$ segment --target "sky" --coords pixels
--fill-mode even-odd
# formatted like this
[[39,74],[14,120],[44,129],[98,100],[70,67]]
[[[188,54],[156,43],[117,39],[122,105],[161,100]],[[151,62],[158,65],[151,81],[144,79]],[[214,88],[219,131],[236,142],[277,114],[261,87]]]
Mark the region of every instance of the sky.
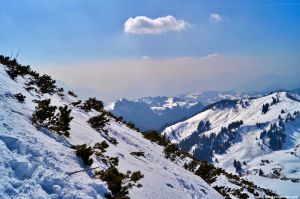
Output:
[[170,96],[188,92],[195,92],[207,90],[259,90],[273,88],[289,88],[300,87],[300,65],[300,0],[197,0],[149,0],[145,1],[135,0],[34,0],[21,1],[17,0],[4,1],[0,0],[0,54],[16,57],[21,63],[30,65],[35,69],[43,73],[47,73],[85,97],[90,96],[96,96],[108,102],[123,97],[131,99],[147,96],[168,95]]

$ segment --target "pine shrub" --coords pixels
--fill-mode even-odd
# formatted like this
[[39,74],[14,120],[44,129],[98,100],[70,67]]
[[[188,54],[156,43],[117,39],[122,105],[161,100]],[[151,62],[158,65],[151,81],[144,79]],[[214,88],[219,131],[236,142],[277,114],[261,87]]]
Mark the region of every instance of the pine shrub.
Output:
[[51,94],[55,92],[54,91],[56,87],[55,82],[56,84],[56,81],[52,79],[49,75],[44,74],[44,75],[36,79],[36,84],[40,89],[40,90],[43,94],[47,93]]
[[70,116],[71,110],[70,108],[69,110],[67,105],[66,105],[62,107],[59,107],[59,113],[56,115],[51,127],[50,128],[60,135],[64,135],[68,137],[71,134],[69,133],[70,127],[70,123],[73,118],[73,117]]
[[270,104],[268,103],[264,104],[263,103],[262,110],[262,114],[266,114],[269,110]]
[[62,107],[59,107],[59,111],[56,115],[55,113],[57,109],[56,105],[55,107],[50,105],[51,101],[50,99],[45,99],[47,100],[34,101],[38,104],[32,116],[32,123],[49,129],[60,135],[68,136],[71,134],[69,133],[70,127],[70,122],[74,118],[70,116],[71,110],[66,105]]
[[139,188],[143,186],[141,184],[137,184],[138,181],[144,177],[144,176],[140,171],[134,172],[129,171],[128,170],[126,174],[119,172],[119,171],[116,166],[111,166],[106,170],[102,170],[95,172],[95,176],[106,182],[111,193],[106,193],[105,196],[108,199],[127,199],[131,198],[127,195],[129,194],[129,189],[135,186]]
[[77,94],[72,91],[68,91],[68,94],[73,97],[77,98],[79,96]]
[[73,148],[77,149],[76,150],[76,155],[80,157],[85,165],[90,166],[93,164],[93,159],[91,157],[92,153],[93,155],[93,151],[92,147],[87,147],[87,145],[85,144],[81,145],[75,146]]
[[131,152],[130,154],[134,156],[141,157],[141,156],[144,157],[145,156],[144,152],[143,152],[137,151],[139,152]]
[[93,128],[97,130],[101,130],[106,124],[109,120],[106,118],[105,113],[101,113],[100,115],[92,117],[88,120],[88,122],[91,126]]
[[162,146],[168,146],[169,142],[170,141],[167,141],[165,137],[161,136],[157,131],[153,130],[151,130],[143,132],[143,134],[144,138],[145,138]]
[[164,149],[165,156],[166,158],[170,158],[173,162],[177,156],[180,156],[180,152],[175,144],[171,144],[167,145]]
[[205,161],[204,161],[200,164],[199,168],[195,171],[195,174],[199,176],[207,182],[211,184],[211,183],[215,182],[216,178],[218,174],[217,171],[214,166]]
[[100,143],[96,143],[94,146],[94,149],[98,149],[99,150],[103,153],[105,153],[107,148],[109,147],[108,143],[105,141],[104,141]]
[[89,112],[87,111],[91,111],[91,109],[93,109],[99,112],[103,110],[104,106],[103,102],[99,100],[98,100],[95,98],[89,98],[89,99],[85,101],[81,108],[86,111]]
[[24,103],[26,96],[25,96],[22,94],[20,93],[15,94],[14,96],[20,103]]
[[47,100],[34,101],[38,104],[36,108],[35,107],[35,111],[32,116],[32,120],[33,124],[35,124],[40,125],[44,127],[48,127],[48,125],[52,123],[55,115],[56,106],[51,106],[50,103],[51,102],[50,99],[45,99]]

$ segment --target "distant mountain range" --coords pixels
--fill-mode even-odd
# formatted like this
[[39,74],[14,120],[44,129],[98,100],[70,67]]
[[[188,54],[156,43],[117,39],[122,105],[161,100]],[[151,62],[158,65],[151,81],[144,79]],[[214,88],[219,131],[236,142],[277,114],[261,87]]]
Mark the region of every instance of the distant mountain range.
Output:
[[253,96],[259,96],[263,94],[258,92],[245,93],[233,91],[205,91],[203,92],[182,94],[174,97],[158,96],[160,97],[147,97],[133,100],[121,99],[108,105],[105,110],[111,111],[114,114],[123,117],[126,121],[135,123],[137,127],[143,130],[155,129],[156,130],[161,130],[165,127],[177,122],[188,118],[200,112],[205,106],[219,101],[225,99],[239,99],[248,97]]

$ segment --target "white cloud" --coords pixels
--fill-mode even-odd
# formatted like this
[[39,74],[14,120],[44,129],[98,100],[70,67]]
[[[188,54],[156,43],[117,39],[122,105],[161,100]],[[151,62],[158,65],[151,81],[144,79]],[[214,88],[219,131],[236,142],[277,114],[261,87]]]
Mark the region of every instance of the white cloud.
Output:
[[144,56],[143,55],[142,60],[149,60],[152,59],[148,56]]
[[219,14],[213,13],[211,15],[210,13],[209,20],[211,23],[218,23],[222,21],[223,19]]
[[124,27],[124,32],[128,33],[139,34],[158,34],[166,32],[177,31],[182,31],[186,29],[188,26],[190,24],[183,20],[179,20],[174,17],[170,15],[168,16],[152,19],[145,16],[138,16],[134,18],[131,17],[125,22]]
[[214,58],[220,56],[219,53],[211,53],[213,54],[209,54],[205,57],[208,58]]

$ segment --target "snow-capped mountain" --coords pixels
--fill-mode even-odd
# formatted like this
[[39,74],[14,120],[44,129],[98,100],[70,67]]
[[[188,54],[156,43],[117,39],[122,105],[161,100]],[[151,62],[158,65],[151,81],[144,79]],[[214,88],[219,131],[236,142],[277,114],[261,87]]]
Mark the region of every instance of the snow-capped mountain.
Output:
[[174,97],[158,96],[160,97],[147,97],[133,100],[121,99],[115,102],[109,104],[106,109],[116,115],[121,116],[127,121],[135,123],[137,127],[143,130],[155,129],[160,131],[164,129],[164,128],[177,122],[188,118],[200,112],[204,106],[225,99],[240,99],[251,96],[258,96],[262,94],[258,92],[253,92],[245,93],[233,91],[202,91],[204,92],[182,94]]
[[276,92],[265,96],[256,98],[247,98],[240,100],[223,100],[205,107],[202,112],[186,120],[166,128],[163,133],[172,142],[177,144],[182,149],[189,152],[200,159],[206,159],[229,172],[233,173],[237,173],[243,176],[247,179],[251,179],[257,184],[263,187],[269,188],[283,195],[294,195],[299,196],[300,166],[300,98],[298,94],[287,92]]
[[116,115],[121,116],[127,121],[135,123],[138,128],[142,130],[147,130],[152,129],[159,130],[163,126],[193,115],[201,110],[204,106],[199,102],[193,101],[183,100],[179,98],[171,97],[148,97],[134,100],[121,99],[117,101],[110,104],[106,109]]
[[93,98],[83,102],[79,100],[74,92],[66,92],[61,88],[55,87],[55,81],[46,75],[42,76],[28,67],[21,65],[7,57],[0,56],[0,61],[5,67],[0,66],[0,121],[0,198],[8,199],[15,198],[47,198],[51,199],[64,198],[86,199],[93,198],[153,198],[158,199],[185,198],[221,198],[225,197],[236,198],[246,197],[253,198],[257,197],[276,196],[274,192],[264,189],[214,166],[197,160],[187,154],[180,151],[156,132],[140,133],[129,123],[125,123],[121,119],[103,110],[103,103]]

